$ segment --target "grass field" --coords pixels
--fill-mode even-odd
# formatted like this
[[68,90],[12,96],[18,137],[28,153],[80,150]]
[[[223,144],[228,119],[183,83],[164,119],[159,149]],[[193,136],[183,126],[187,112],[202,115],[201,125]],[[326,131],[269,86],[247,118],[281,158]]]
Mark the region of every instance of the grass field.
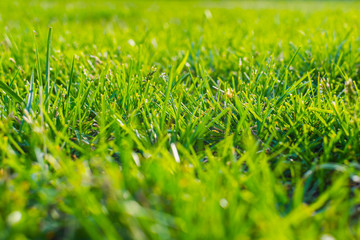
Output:
[[360,239],[360,29],[360,3],[346,2],[137,2],[129,3],[112,0],[72,1],[0,0],[0,239],[275,239],[279,240],[294,239]]

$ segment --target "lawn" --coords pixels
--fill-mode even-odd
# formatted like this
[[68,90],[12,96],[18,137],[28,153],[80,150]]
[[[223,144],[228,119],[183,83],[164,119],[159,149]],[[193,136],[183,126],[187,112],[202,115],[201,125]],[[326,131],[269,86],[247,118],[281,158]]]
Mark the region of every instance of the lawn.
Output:
[[0,239],[244,239],[309,240],[360,239],[360,5],[355,2],[245,2],[241,1],[127,2],[112,0],[47,1],[43,0],[0,0]]

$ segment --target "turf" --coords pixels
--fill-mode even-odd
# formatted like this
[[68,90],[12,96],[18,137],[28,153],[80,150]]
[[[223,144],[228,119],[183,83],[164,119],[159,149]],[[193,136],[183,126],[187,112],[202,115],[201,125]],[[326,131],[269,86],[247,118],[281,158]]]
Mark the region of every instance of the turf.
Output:
[[360,239],[359,211],[360,197],[360,103],[359,99],[360,73],[360,4],[348,2],[164,2],[74,1],[1,0],[0,9],[0,239],[292,239]]

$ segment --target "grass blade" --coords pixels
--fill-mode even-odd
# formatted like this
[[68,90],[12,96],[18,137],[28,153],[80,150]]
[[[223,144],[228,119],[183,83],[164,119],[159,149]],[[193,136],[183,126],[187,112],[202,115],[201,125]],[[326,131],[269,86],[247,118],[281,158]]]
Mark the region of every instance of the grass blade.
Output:
[[0,89],[2,89],[5,93],[6,94],[15,101],[21,103],[25,102],[24,101],[21,97],[8,86],[3,82],[0,82]]
[[33,69],[30,81],[30,86],[28,98],[26,106],[26,109],[29,113],[30,111],[32,106],[33,98],[33,93],[34,77],[34,71]]
[[50,52],[51,42],[52,28],[49,28],[48,36],[47,47],[46,64],[46,80],[45,80],[47,85],[46,86],[46,98],[47,100],[49,93],[50,95],[50,90],[51,86],[50,81]]

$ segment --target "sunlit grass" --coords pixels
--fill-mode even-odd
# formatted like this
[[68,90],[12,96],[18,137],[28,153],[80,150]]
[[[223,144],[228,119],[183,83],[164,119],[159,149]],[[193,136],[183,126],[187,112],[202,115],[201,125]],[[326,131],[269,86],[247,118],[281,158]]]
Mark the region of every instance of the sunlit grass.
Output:
[[5,1],[0,4],[0,239],[286,239],[360,239],[359,211],[360,131],[359,77],[360,61],[360,6],[356,3],[327,2],[298,3],[202,2],[122,3],[114,1],[18,1]]

